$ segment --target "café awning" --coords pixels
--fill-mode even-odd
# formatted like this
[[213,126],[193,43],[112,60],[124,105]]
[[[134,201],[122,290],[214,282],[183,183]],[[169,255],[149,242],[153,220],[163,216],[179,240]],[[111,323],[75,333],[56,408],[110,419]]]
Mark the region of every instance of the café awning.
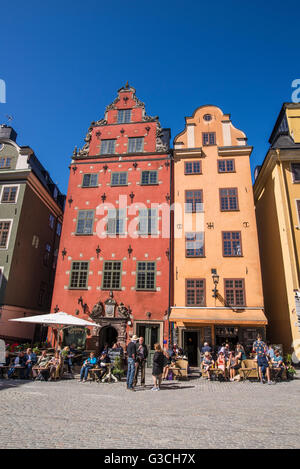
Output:
[[263,309],[241,309],[221,308],[188,308],[172,307],[169,320],[178,326],[205,325],[209,325],[213,324],[220,325],[225,324],[223,325],[262,326],[267,325],[267,319],[264,313]]
[[70,326],[85,327],[100,327],[99,325],[91,321],[84,320],[75,316],[68,314],[64,312],[60,312],[56,313],[52,313],[43,315],[38,315],[19,318],[9,320],[12,321],[24,323],[29,323],[27,324],[33,323],[51,327],[52,326],[56,326],[61,328],[65,328]]

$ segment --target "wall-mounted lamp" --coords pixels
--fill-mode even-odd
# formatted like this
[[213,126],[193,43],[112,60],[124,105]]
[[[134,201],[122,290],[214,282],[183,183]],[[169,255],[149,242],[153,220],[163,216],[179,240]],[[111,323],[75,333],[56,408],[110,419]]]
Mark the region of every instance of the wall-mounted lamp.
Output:
[[109,167],[105,164],[103,167],[104,172],[106,172],[108,168]]
[[73,167],[72,165],[73,174],[75,174],[77,170],[77,166],[75,164]]
[[136,169],[138,165],[138,163],[137,162],[133,162],[133,166],[135,170],[136,170]]
[[101,195],[101,198],[103,202],[104,203],[106,199],[107,198],[105,193]]
[[214,285],[213,293],[213,297],[216,298],[217,298],[218,295],[216,294],[218,293],[217,286],[219,282],[219,275],[217,273],[216,269],[212,269],[211,274],[212,272],[212,277]]
[[65,256],[66,256],[67,252],[65,248],[64,248],[61,253],[62,253],[63,261]]
[[166,196],[167,203],[168,202],[169,202],[171,197],[170,196],[169,192]]
[[101,131],[97,131],[95,135],[96,135],[96,136],[98,140],[101,135]]
[[128,248],[128,254],[130,259],[131,253],[132,255],[133,250],[130,244]]
[[59,312],[59,308],[57,304],[56,307],[54,309],[54,313],[55,313]]
[[170,254],[169,247],[165,252],[166,255],[169,261]]
[[132,203],[135,196],[135,195],[132,191],[129,195],[129,196],[131,200],[131,204]]
[[171,162],[167,161],[164,163],[167,168],[170,166],[170,163]]
[[147,312],[146,315],[149,320],[151,316],[151,312]]

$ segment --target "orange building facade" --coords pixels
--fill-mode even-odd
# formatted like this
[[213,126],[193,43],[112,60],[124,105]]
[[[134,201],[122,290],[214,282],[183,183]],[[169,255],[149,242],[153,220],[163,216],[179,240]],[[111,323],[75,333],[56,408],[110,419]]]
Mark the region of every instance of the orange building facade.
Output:
[[173,323],[173,341],[184,347],[188,352],[190,365],[198,365],[200,361],[200,350],[205,341],[217,346],[227,341],[233,344],[239,342],[250,348],[259,330],[264,334],[267,321],[264,310],[259,252],[250,167],[250,156],[253,148],[248,146],[246,135],[232,125],[229,114],[225,114],[216,106],[207,105],[198,107],[191,118],[187,116],[185,130],[174,138],[174,201],[175,207],[174,226],[173,277],[173,303],[169,320]]

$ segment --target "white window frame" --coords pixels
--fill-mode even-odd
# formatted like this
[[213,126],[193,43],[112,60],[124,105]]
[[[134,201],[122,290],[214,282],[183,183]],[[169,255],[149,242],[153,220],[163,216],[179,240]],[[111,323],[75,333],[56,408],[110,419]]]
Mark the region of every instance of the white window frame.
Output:
[[4,266],[0,266],[0,288],[1,288],[3,276],[4,276]]
[[0,251],[4,251],[8,250],[10,239],[11,234],[12,230],[13,223],[13,219],[3,218],[4,219],[0,219],[0,222],[10,222],[10,227],[7,239],[7,243],[5,249],[4,247],[0,247]]
[[[17,204],[20,189],[20,185],[18,184],[4,184],[1,189],[0,199],[0,203],[3,204],[7,204],[12,205]],[[8,187],[17,187],[16,197],[15,202],[2,202],[3,193],[5,188],[7,188]]]

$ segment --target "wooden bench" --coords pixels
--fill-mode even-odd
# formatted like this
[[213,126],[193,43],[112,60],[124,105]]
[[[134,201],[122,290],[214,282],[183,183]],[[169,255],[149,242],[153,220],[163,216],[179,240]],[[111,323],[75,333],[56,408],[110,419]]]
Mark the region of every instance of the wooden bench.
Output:
[[257,361],[252,359],[247,359],[242,361],[241,366],[238,370],[238,372],[243,379],[254,378],[259,379],[259,374],[258,370]]

